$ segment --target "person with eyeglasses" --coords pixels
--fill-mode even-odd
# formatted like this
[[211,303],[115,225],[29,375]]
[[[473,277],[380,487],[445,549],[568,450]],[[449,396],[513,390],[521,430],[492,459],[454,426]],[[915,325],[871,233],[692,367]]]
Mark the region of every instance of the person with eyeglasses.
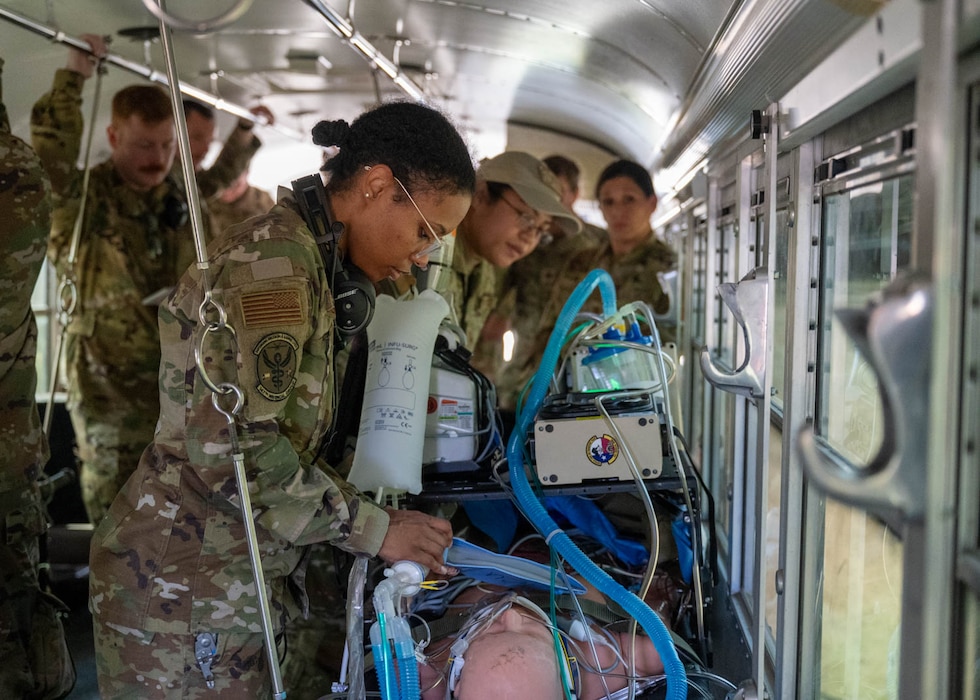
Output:
[[[372,283],[400,276],[428,263],[428,255],[468,212],[475,186],[474,163],[460,134],[441,112],[415,103],[397,102],[378,106],[353,120],[322,123],[313,130],[316,144],[340,148],[324,167],[326,204],[339,238],[329,254],[319,248],[292,192],[280,189],[279,203],[266,214],[228,228],[209,245],[207,272],[192,264],[159,311],[162,358],[159,377],[161,410],[155,438],[92,537],[90,595],[100,692],[105,697],[269,697],[272,692],[259,608],[235,479],[234,452],[242,452],[274,632],[283,658],[285,630],[307,610],[306,564],[312,544],[324,542],[340,551],[392,561],[411,559],[439,574],[451,573],[442,556],[453,535],[449,521],[419,512],[384,508],[346,482],[321,453],[335,415],[351,408],[335,396],[336,377],[333,365],[338,305],[330,286],[337,262]],[[239,390],[232,434],[228,416],[237,399],[213,394],[206,384],[227,381]],[[201,305],[207,294],[224,309],[202,318]],[[199,657],[202,646],[217,652]],[[286,689],[294,679],[283,674]]]
[[569,234],[577,233],[581,227],[580,219],[561,201],[562,188],[558,179],[545,164],[530,154],[519,151],[507,151],[482,162],[477,172],[477,188],[470,208],[456,232],[450,274],[443,276],[444,282],[436,287],[450,302],[456,321],[466,334],[466,347],[475,349],[485,322],[497,303],[498,280],[504,270],[528,255],[538,246],[550,240],[552,227],[556,225]]
[[[518,336],[513,360],[497,370],[498,394],[505,424],[515,408],[518,398],[535,372],[559,313],[577,284],[593,269],[600,268],[609,272],[614,282],[619,304],[642,299],[657,314],[667,314],[671,309],[671,300],[663,277],[676,269],[677,255],[652,229],[651,218],[657,207],[658,200],[650,173],[641,164],[628,160],[617,160],[605,167],[597,180],[595,195],[609,230],[594,236],[587,233],[578,237],[583,245],[565,248],[565,254],[554,253],[545,272],[529,284],[518,288],[519,298],[530,299],[536,295],[537,303],[532,307],[539,322],[516,322],[526,332]],[[675,339],[676,328],[658,321],[662,343],[667,343]],[[601,313],[600,295],[594,294],[585,303],[582,312]]]
[[[553,242],[540,244],[530,255],[511,266],[503,277],[497,306],[484,326],[474,361],[495,382],[506,438],[513,423],[519,393],[536,370],[560,309],[548,304],[554,289],[562,282],[560,275],[568,260],[585,250],[595,250],[607,238],[605,230],[583,221],[581,232],[569,236],[561,227],[552,227]],[[561,184],[563,205],[571,209],[579,194],[580,171],[577,164],[566,156],[550,155],[542,161],[553,171]],[[514,334],[512,355],[508,362],[503,360],[502,337],[509,330]]]

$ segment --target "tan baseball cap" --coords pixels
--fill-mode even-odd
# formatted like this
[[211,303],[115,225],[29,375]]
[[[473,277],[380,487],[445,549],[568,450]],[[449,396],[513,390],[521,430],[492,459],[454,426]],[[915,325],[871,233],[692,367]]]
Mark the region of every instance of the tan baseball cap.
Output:
[[492,158],[483,160],[476,175],[488,182],[498,182],[512,187],[528,206],[540,213],[552,216],[569,236],[581,231],[582,225],[578,217],[561,202],[561,183],[551,170],[541,161],[528,153],[519,151],[507,151]]

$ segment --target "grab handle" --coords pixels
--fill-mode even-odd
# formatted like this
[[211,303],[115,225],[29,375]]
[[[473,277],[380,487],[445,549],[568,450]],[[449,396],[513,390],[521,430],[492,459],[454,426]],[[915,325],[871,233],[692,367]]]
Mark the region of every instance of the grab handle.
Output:
[[817,487],[837,499],[875,514],[898,531],[909,521],[920,519],[924,512],[925,473],[927,448],[926,432],[928,423],[932,322],[934,301],[929,283],[920,276],[897,279],[862,309],[839,309],[836,313],[844,328],[875,373],[883,412],[883,440],[878,452],[867,465],[854,466],[835,456],[825,441],[818,440],[811,425],[800,431],[798,448],[806,475]]
[[708,347],[702,348],[700,359],[703,376],[710,384],[719,389],[752,398],[762,398],[765,381],[766,341],[768,318],[768,286],[769,280],[766,267],[762,266],[752,270],[736,283],[722,283],[717,288],[722,299],[731,311],[742,332],[745,348],[745,356],[741,365],[733,372],[715,367]]

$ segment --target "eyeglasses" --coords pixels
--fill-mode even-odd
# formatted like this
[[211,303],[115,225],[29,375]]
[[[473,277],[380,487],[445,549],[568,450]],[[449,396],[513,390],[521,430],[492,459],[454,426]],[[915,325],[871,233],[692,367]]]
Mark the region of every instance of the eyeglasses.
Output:
[[510,202],[505,196],[501,195],[500,199],[506,203],[517,215],[521,233],[529,233],[536,242],[546,245],[552,241],[553,237],[550,231],[550,223],[539,226],[537,223],[536,218],[532,213],[520,210],[517,206]]
[[406,195],[425,225],[433,239],[428,243],[419,251],[413,254],[414,257],[419,258],[427,257],[433,254],[444,245],[442,238],[436,233],[433,227],[422,213],[415,201],[404,185],[398,178],[393,176],[393,178],[398,184]]

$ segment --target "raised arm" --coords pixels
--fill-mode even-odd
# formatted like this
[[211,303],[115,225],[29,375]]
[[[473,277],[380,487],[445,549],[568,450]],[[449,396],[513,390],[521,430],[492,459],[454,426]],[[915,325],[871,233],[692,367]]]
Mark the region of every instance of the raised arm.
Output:
[[[197,173],[197,186],[202,197],[210,198],[233,183],[240,174],[246,170],[252,158],[260,147],[262,143],[253,132],[254,122],[242,118],[226,140],[220,153],[212,166]],[[274,123],[274,117],[269,109],[261,105],[251,109],[253,115],[265,117],[267,125]]]

